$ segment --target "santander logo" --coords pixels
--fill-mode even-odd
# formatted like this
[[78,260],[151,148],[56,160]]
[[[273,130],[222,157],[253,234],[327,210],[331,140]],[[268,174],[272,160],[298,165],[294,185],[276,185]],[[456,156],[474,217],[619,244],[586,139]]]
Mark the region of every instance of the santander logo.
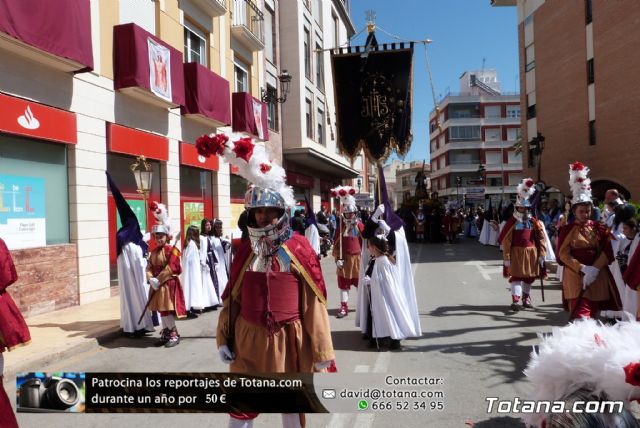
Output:
[[204,156],[200,155],[198,157],[198,161],[203,164],[206,162],[206,158]]
[[34,116],[29,106],[27,106],[24,115],[19,116],[17,120],[18,124],[24,128],[32,130],[38,129],[40,127],[40,123],[38,119]]

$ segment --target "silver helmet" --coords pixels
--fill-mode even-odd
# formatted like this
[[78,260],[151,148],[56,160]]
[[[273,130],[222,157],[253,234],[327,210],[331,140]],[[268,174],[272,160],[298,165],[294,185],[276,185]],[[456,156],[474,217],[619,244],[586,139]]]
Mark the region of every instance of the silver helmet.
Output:
[[283,197],[277,192],[271,189],[253,186],[245,193],[245,208],[249,210],[257,208],[275,208],[283,211],[276,223],[261,228],[249,225],[247,227],[252,249],[255,254],[260,257],[268,257],[274,254],[289,237],[289,230],[290,224],[285,202]]

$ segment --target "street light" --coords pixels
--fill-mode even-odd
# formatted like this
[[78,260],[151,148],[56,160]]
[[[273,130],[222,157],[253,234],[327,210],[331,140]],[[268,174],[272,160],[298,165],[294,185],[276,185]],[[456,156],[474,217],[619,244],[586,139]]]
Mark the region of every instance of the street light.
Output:
[[460,188],[462,181],[462,177],[460,176],[456,176],[456,193],[458,205],[459,206],[461,205],[460,202],[459,188]]
[[146,160],[145,156],[138,156],[133,164],[129,165],[134,176],[138,193],[142,194],[144,203],[144,212],[145,228],[148,227],[147,217],[148,207],[148,198],[151,188],[153,173],[151,166]]
[[263,89],[261,91],[261,97],[263,102],[268,103],[282,103],[286,102],[287,98],[290,88],[290,83],[292,79],[292,75],[287,70],[283,70],[281,74],[278,77],[280,85],[280,89],[281,97],[277,97],[277,93],[275,90]]
[[[545,146],[545,137],[538,131],[536,137],[533,137],[529,144],[529,159],[528,166],[531,167],[535,166],[535,163],[537,163],[537,181],[541,181],[541,156],[544,150]],[[534,157],[536,161],[534,164]]]
[[361,193],[361,186],[362,182],[361,178],[358,178],[357,181],[358,193]]

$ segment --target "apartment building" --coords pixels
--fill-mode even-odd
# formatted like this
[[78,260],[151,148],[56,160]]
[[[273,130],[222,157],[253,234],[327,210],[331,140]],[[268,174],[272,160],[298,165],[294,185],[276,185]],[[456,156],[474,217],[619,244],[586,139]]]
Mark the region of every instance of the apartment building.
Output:
[[437,193],[442,200],[457,200],[468,205],[485,204],[487,199],[491,198],[496,206],[500,199],[507,201],[515,198],[516,187],[523,177],[522,155],[513,147],[520,137],[520,98],[518,94],[502,93],[496,70],[465,71],[460,78],[460,92],[447,94],[430,113],[430,132],[431,190]]
[[222,218],[228,231],[234,224],[232,189],[237,192],[242,185],[224,161],[216,158],[204,159],[195,152],[194,141],[199,135],[218,131],[243,133],[263,142],[276,159],[281,145],[271,145],[267,105],[261,101],[264,73],[265,26],[264,5],[247,0],[113,0],[60,0],[52,3],[33,0],[0,0],[8,14],[0,17],[0,98],[4,107],[0,113],[0,233],[10,247],[20,275],[18,283],[9,290],[26,316],[111,297],[115,275],[115,234],[119,222],[104,172],[109,172],[138,216],[143,229],[151,229],[131,166],[143,155],[153,175],[149,188],[149,198],[167,204],[174,230],[181,230],[205,217]]
[[[523,137],[525,152],[525,174],[540,178],[547,185],[568,194],[568,165],[578,159],[590,167],[593,196],[602,200],[607,189],[616,187],[628,198],[638,199],[640,195],[640,181],[635,173],[640,157],[638,149],[640,131],[635,122],[640,106],[640,88],[635,81],[635,72],[640,66],[640,58],[634,54],[640,41],[640,30],[637,25],[640,15],[640,9],[623,2],[584,0],[578,1],[526,0],[492,0],[491,5],[518,7],[518,33]],[[541,145],[536,142],[540,135],[544,139]]]

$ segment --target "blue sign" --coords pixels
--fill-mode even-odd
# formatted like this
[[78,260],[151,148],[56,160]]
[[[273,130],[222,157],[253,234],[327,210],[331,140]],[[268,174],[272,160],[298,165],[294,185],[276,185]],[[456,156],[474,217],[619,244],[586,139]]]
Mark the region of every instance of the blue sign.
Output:
[[0,175],[0,224],[7,224],[8,219],[26,219],[45,218],[45,180],[40,178],[6,175]]

